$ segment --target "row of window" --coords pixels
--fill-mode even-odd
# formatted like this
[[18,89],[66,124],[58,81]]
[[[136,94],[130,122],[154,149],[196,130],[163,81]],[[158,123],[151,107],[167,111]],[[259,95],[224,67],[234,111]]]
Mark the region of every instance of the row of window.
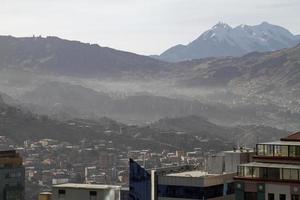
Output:
[[214,186],[206,187],[198,187],[184,186],[164,185],[158,185],[157,190],[158,197],[178,198],[193,199],[204,199],[220,197],[226,195],[233,194],[234,192],[234,183],[224,184]]
[[257,147],[257,155],[266,156],[270,156],[287,157],[300,157],[300,146],[279,145],[263,144],[258,144]]
[[[243,195],[245,195],[244,199],[247,200],[255,200],[259,199],[257,197],[257,193],[255,192],[245,192],[245,194]],[[268,199],[266,200],[275,200],[275,194],[273,193],[268,193]],[[278,197],[279,200],[286,200],[287,198],[286,194],[279,194]],[[299,200],[299,195],[293,194],[291,196],[291,200]]]
[[300,180],[300,176],[299,169],[278,168],[273,168],[257,167],[243,166],[239,166],[238,169],[238,176],[242,177],[255,178],[265,179],[274,180]]
[[[58,191],[58,199],[61,200],[65,200],[66,196],[66,190],[60,189]],[[89,200],[96,200],[97,198],[97,192],[95,191],[90,191],[89,194]]]
[[[275,200],[275,194],[273,193],[268,193],[268,200]],[[299,195],[293,194],[291,196],[291,200],[299,200]],[[279,194],[279,200],[286,200],[286,194]]]
[[10,172],[6,174],[5,177],[6,179],[13,178],[18,178],[22,177],[22,173],[20,172]]
[[[268,193],[268,200],[275,200],[275,194],[273,193]],[[286,200],[286,195],[284,194],[279,194],[279,200]]]

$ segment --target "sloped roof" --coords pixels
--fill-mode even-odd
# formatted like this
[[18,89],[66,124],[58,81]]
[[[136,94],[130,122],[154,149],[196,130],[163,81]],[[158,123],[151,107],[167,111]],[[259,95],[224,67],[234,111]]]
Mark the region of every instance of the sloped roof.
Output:
[[299,141],[300,143],[300,132],[297,132],[295,133],[283,138],[281,138],[281,141]]

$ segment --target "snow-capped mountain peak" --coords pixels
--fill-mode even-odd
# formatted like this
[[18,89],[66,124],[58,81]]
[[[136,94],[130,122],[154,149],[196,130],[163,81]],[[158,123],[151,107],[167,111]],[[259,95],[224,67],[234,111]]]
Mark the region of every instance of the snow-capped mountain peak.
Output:
[[227,36],[229,32],[233,30],[233,28],[227,24],[222,22],[219,22],[210,29],[202,34],[198,39],[193,42],[197,42],[199,40],[208,40],[212,38],[215,39],[220,40],[220,41],[225,39]]
[[223,22],[219,22],[211,28],[213,29],[211,30],[221,29],[230,30],[233,28],[231,26]]
[[299,43],[299,36],[294,35],[286,29],[277,25],[273,25],[267,22],[263,22],[260,24],[252,26],[243,24],[233,28],[229,25],[223,22],[219,22],[210,29],[201,34],[198,38],[187,45],[183,45],[179,48],[171,48],[160,55],[159,58],[163,60],[175,62],[185,60],[196,59],[208,57],[238,56],[241,56],[251,52],[261,52],[278,50],[295,46]]

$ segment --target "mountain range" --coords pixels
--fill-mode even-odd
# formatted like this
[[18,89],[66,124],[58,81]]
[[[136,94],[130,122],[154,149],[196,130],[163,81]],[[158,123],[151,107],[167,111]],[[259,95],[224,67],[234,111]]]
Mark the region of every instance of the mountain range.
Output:
[[[300,104],[298,100],[300,96],[300,46],[268,52],[252,52],[240,57],[214,57],[170,63],[154,59],[149,57],[90,44],[50,37],[17,38],[9,36],[0,36],[0,91],[9,95],[3,95],[3,100],[11,105],[19,105],[35,114],[44,115],[66,120],[76,117],[86,119],[97,119],[105,116],[128,124],[145,124],[164,118],[182,117],[191,115],[204,116],[214,123],[221,125],[234,126],[238,124],[264,124],[284,129],[294,130],[299,128]],[[284,44],[291,44],[286,31],[267,23],[263,23],[255,28],[265,30],[261,27],[272,27],[273,35],[286,35]],[[225,24],[218,24],[212,30],[226,30],[230,33],[237,28],[232,28]],[[246,29],[248,26],[240,26],[239,29]],[[241,46],[247,44],[240,41]]]
[[37,73],[59,75],[95,78],[111,76],[117,77],[126,76],[127,73],[136,74],[140,77],[142,74],[147,73],[148,75],[157,71],[164,71],[168,69],[168,64],[164,62],[149,57],[105,47],[101,47],[96,44],[80,43],[82,42],[65,40],[55,37],[45,37],[47,38],[38,37],[18,38],[10,36],[0,36],[0,69],[14,69]]
[[294,35],[289,31],[282,27],[264,22],[258,25],[251,26],[247,25],[240,25],[234,28],[225,23],[220,22],[202,34],[197,39],[186,45],[177,45],[170,48],[158,56],[154,56],[154,57],[164,61],[175,62],[186,60],[197,59],[211,57],[241,56],[251,52],[260,52],[273,51],[285,48],[290,48],[300,43],[299,35]]

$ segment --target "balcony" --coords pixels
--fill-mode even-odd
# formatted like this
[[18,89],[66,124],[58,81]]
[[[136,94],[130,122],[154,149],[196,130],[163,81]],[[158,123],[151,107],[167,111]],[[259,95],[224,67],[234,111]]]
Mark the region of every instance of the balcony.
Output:
[[256,147],[256,154],[253,158],[262,158],[271,160],[272,159],[292,160],[299,160],[300,162],[300,142],[292,142],[281,141],[277,142],[274,142],[257,144]]
[[287,182],[295,182],[300,180],[300,166],[296,165],[280,164],[260,163],[255,162],[251,163],[243,164],[239,166],[238,167],[238,173],[235,179],[246,179],[262,181],[267,181],[276,182],[280,181]]

